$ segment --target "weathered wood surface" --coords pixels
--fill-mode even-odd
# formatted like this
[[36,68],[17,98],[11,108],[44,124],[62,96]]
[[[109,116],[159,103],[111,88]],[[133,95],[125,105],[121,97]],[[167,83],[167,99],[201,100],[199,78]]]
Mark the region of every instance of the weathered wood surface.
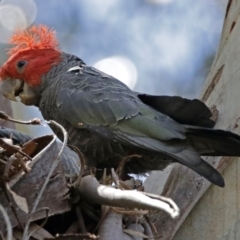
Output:
[[196,205],[183,223],[176,234],[173,238],[175,240],[184,240],[188,239],[195,240],[211,239],[216,240],[240,240],[240,174],[240,163],[239,159],[233,159],[232,163],[225,170],[223,175],[226,182],[226,185],[224,189],[219,188],[214,186],[211,186]]
[[[173,168],[168,178],[162,194],[173,199],[177,203],[181,210],[181,217],[175,221],[171,219],[166,215],[161,213],[152,216],[152,219],[157,221],[157,228],[163,239],[172,239],[180,227],[179,231],[174,239],[180,240],[187,239],[240,239],[239,235],[240,231],[235,229],[239,226],[240,219],[239,215],[240,211],[240,202],[239,198],[240,182],[237,172],[239,168],[239,159],[229,158],[215,158],[211,157],[206,160],[212,163],[221,172],[230,165],[233,166],[224,173],[226,185],[224,189],[213,186],[208,189],[210,185],[208,181],[183,166],[176,164]],[[219,112],[216,128],[228,129],[236,133],[240,134],[240,55],[240,0],[229,0],[225,18],[220,45],[210,72],[206,81],[201,98],[209,106],[216,105]],[[207,192],[199,202],[199,200],[207,190]],[[197,208],[193,208],[197,202]],[[191,215],[187,218],[187,217],[191,211]],[[235,237],[228,238],[230,235]]]
[[[240,47],[239,43],[240,35],[240,0],[233,0],[228,3],[225,22],[223,28],[222,36],[220,45],[210,73],[207,79],[204,91],[203,98],[208,105],[215,104],[219,111],[219,118],[216,127],[230,130],[240,134],[240,81]],[[227,186],[223,189],[211,186],[201,200],[197,204],[185,221],[174,238],[175,240],[188,239],[190,238],[194,240],[201,239],[240,239],[240,178],[239,174],[240,170],[240,164],[239,159],[233,158],[230,164],[225,164],[227,167],[223,175]],[[221,164],[226,163],[223,158]]]

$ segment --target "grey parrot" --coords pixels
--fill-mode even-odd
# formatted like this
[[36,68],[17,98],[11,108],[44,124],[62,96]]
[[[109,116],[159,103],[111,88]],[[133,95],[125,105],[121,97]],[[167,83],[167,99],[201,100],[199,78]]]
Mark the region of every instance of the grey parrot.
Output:
[[[17,95],[25,105],[34,105],[38,107],[46,120],[54,119],[68,130],[70,144],[77,146],[83,152],[88,167],[105,168],[117,168],[123,159],[129,157],[124,166],[124,172],[129,173],[141,174],[153,170],[161,170],[172,163],[178,162],[190,168],[216,185],[224,187],[224,180],[217,170],[201,158],[201,156],[240,156],[240,136],[228,131],[212,129],[214,122],[210,119],[211,113],[204,103],[196,99],[188,100],[180,97],[154,96],[134,92],[119,80],[85,64],[81,59],[73,55],[60,51],[53,31],[44,26],[34,26],[27,31],[18,31],[11,37],[11,43],[17,45],[9,51],[7,60],[0,69],[0,90],[4,96],[11,100],[16,100]],[[53,128],[56,135],[61,139],[61,134],[58,130]]]

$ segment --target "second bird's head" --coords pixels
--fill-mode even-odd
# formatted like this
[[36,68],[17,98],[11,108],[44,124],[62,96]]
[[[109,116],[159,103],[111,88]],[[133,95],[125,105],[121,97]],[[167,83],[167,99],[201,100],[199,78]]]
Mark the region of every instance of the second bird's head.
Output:
[[16,101],[16,96],[20,97],[22,103],[26,105],[38,105],[40,91],[43,78],[51,69],[54,66],[58,64],[61,60],[61,53],[58,48],[58,42],[54,31],[42,25],[31,27],[28,31],[24,30],[18,30],[11,36],[10,43],[15,45],[8,53],[8,58],[7,60],[0,69],[0,90],[5,97],[13,101]]

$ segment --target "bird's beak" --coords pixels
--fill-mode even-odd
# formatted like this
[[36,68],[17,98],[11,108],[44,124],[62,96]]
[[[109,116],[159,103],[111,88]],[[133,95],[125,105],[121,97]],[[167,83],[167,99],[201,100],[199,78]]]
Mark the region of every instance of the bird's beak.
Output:
[[33,88],[23,81],[19,79],[6,79],[0,81],[0,92],[8,99],[13,101],[17,101],[16,98],[18,95],[20,98],[22,103],[26,105],[37,105],[37,104],[39,100],[38,93],[37,95]]
[[6,79],[1,81],[0,82],[0,92],[8,99],[13,101],[17,101],[16,98],[16,92],[20,89],[21,89],[23,82],[21,80],[17,79],[14,80],[10,79]]

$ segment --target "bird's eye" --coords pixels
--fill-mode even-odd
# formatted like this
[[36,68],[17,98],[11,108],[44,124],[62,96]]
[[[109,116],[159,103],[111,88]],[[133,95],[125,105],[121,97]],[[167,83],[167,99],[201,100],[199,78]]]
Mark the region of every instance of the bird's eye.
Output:
[[22,67],[26,65],[27,62],[23,60],[22,60],[18,62],[17,63],[17,67],[21,69]]

